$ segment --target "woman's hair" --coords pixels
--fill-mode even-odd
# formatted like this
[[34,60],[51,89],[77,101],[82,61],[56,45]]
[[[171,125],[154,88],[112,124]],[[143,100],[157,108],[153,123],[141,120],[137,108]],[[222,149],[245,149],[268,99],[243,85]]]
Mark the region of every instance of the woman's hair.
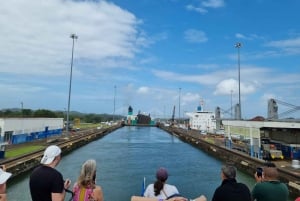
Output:
[[96,187],[95,186],[96,170],[96,161],[92,159],[88,160],[82,165],[82,166],[79,177],[77,182],[79,186],[87,188],[87,187],[92,188]]
[[163,189],[164,184],[168,177],[168,173],[166,169],[162,167],[158,169],[156,173],[156,177],[157,179],[155,183],[154,184],[154,190],[155,196],[159,195],[161,190]]
[[155,196],[159,195],[161,190],[163,189],[164,184],[165,183],[160,180],[156,180],[156,182],[154,184],[154,190]]

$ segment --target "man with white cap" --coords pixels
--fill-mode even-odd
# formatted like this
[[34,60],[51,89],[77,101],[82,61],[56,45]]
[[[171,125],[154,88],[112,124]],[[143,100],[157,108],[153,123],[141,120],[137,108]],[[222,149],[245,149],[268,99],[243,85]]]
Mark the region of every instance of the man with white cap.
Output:
[[65,197],[65,189],[69,188],[71,183],[68,178],[65,182],[61,173],[54,168],[60,163],[61,157],[61,150],[57,145],[52,145],[47,147],[41,160],[41,165],[34,169],[35,170],[31,173],[29,183],[32,201],[63,201]]
[[4,171],[6,170],[4,165],[2,165],[0,169],[0,201],[4,201],[8,200],[6,198],[6,181],[10,178],[12,174],[8,172]]

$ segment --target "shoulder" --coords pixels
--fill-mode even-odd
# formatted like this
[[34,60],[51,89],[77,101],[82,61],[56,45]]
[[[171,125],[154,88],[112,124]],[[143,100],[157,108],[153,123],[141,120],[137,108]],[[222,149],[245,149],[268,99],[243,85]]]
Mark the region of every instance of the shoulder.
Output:
[[102,190],[101,186],[99,186],[97,185],[94,189],[95,192],[102,192]]
[[178,190],[176,186],[175,185],[165,184],[164,188],[168,189],[166,190],[171,190],[178,193]]
[[238,183],[239,187],[245,189],[249,191],[249,189],[247,185],[243,183]]
[[99,201],[103,201],[103,194],[101,186],[96,186],[93,190],[93,194],[94,198],[97,198],[95,200]]
[[33,170],[32,174],[31,172],[31,177],[35,176],[36,177],[44,177],[42,176],[49,177],[62,177],[62,174],[58,171],[55,169],[54,168],[42,165],[39,166]]
[[153,189],[154,188],[154,184],[150,184],[145,188],[147,189],[151,189],[152,188]]
[[174,185],[169,184],[165,184],[166,187],[172,188],[176,188],[176,186]]

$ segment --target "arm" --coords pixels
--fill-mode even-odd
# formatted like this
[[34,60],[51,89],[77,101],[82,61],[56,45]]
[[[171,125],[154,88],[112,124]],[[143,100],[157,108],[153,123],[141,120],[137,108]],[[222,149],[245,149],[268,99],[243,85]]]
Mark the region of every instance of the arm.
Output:
[[7,201],[6,194],[7,193],[1,193],[0,196],[0,201]]
[[[151,198],[136,196],[132,196],[131,199],[131,201],[160,201],[159,199],[155,198]],[[176,197],[168,199],[168,201],[188,201],[188,199],[183,197]],[[202,195],[201,196],[193,200],[196,201],[206,201],[206,197]],[[165,201],[167,200],[162,200]]]
[[194,201],[207,201],[207,198],[203,195],[201,195],[201,196],[194,199]]
[[66,193],[66,191],[64,189],[68,189],[70,187],[71,183],[72,182],[68,179],[66,179],[66,181],[64,183],[64,187],[63,191],[60,193],[51,193],[51,197],[52,201],[64,201]]
[[101,187],[100,186],[96,186],[96,187],[93,191],[93,197],[95,200],[96,201],[103,201],[104,200],[103,197],[103,192]]
[[65,191],[61,192],[63,193],[51,193],[51,195],[52,201],[64,201],[65,195]]
[[258,176],[256,171],[254,174],[254,177],[257,183],[260,182],[262,182],[263,181],[262,176]]
[[[6,182],[2,183],[4,184],[0,184],[0,201],[6,201],[7,200],[6,195]],[[1,167],[3,171],[6,171],[5,165],[1,165],[3,166]]]
[[0,184],[0,194],[6,194],[6,182],[2,184]]

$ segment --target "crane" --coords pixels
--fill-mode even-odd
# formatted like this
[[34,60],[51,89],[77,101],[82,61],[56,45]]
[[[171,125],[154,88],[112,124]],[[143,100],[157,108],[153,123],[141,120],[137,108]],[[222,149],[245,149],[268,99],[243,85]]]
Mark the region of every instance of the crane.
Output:
[[175,117],[175,106],[174,104],[173,111],[171,121],[171,125],[174,125]]

